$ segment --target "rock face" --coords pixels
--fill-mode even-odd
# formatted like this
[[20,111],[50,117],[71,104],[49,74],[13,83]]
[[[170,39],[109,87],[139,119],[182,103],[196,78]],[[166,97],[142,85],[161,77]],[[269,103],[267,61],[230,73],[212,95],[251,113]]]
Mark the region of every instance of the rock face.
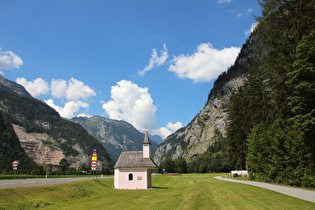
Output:
[[[122,151],[142,151],[142,143],[144,138],[144,134],[140,132],[129,123],[125,121],[115,120],[110,119],[99,116],[94,116],[90,118],[80,117],[76,117],[70,120],[74,122],[78,123],[84,127],[89,133],[91,135],[102,143],[113,160],[116,161]],[[158,145],[158,144],[150,139],[151,141],[151,155],[154,152]]]
[[167,139],[157,148],[153,158],[155,163],[159,165],[164,162],[167,158],[178,159],[179,157],[183,157],[188,160],[205,152],[212,142],[215,135],[215,129],[219,130],[224,136],[227,117],[228,115],[226,106],[233,90],[243,85],[246,78],[246,74],[248,70],[255,47],[256,39],[251,36],[248,41],[244,44],[240,53],[233,66],[228,71],[228,73],[221,74],[215,82],[213,88],[210,93],[206,105],[187,126],[178,130],[174,133],[167,137]]
[[91,159],[89,155],[85,154],[81,148],[77,145],[73,145],[77,152],[78,150],[78,155],[69,157],[65,157],[64,153],[60,147],[58,142],[47,134],[45,133],[27,133],[24,128],[18,125],[13,124],[13,128],[19,139],[21,147],[25,150],[26,154],[31,158],[38,164],[42,165],[43,164],[49,164],[58,165],[61,159],[66,158],[69,163],[72,167],[78,167],[80,163],[88,163],[90,159]]
[[64,158],[66,158],[65,157],[61,149],[55,145],[55,140],[50,137],[45,133],[26,133],[24,128],[20,126],[16,125],[12,125],[19,139],[21,147],[24,149],[28,156],[34,160],[37,164],[51,164],[55,165],[59,164],[60,160]]

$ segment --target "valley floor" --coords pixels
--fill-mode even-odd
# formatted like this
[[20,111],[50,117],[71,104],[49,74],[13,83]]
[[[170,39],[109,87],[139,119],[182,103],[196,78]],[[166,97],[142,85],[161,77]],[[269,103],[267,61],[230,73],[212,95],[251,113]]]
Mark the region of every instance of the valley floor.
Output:
[[303,200],[258,187],[236,183],[223,181],[213,178],[224,174],[187,174],[180,176],[173,176],[157,175],[153,176],[152,181],[154,188],[149,190],[121,190],[113,189],[113,179],[86,180],[64,184],[45,186],[16,188],[0,189],[0,209],[32,209],[36,208],[55,209],[161,209],[315,209],[315,203]]

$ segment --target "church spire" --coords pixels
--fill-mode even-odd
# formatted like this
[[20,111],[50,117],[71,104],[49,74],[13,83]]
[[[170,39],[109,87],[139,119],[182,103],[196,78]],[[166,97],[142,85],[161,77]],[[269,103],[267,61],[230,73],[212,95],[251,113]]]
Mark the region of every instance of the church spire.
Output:
[[146,131],[144,139],[143,144],[147,144],[151,145],[148,135],[148,132],[146,127]]

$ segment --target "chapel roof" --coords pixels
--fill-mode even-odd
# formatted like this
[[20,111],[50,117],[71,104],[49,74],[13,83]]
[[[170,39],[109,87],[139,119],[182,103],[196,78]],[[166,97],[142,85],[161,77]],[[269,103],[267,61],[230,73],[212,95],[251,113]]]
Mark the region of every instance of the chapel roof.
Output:
[[115,168],[158,168],[151,158],[143,158],[143,152],[141,151],[124,151],[126,152],[122,152],[114,167]]

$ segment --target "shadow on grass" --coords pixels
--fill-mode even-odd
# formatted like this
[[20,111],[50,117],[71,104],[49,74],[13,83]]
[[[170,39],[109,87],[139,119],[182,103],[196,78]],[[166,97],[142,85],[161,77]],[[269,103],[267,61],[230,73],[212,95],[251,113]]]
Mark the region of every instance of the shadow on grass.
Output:
[[168,189],[168,187],[157,187],[153,186],[152,189]]
[[109,188],[113,188],[101,182],[100,181],[100,180],[96,178],[97,179],[93,179],[93,181],[97,182],[101,185],[104,185],[102,186]]

